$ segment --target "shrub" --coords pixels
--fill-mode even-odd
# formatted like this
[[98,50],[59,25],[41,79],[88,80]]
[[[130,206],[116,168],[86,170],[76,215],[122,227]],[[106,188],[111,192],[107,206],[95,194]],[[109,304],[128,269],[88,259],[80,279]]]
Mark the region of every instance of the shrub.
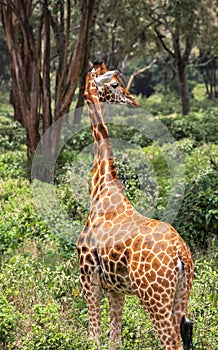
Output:
[[190,318],[194,323],[194,348],[197,350],[211,349],[212,350],[218,348],[218,330],[217,325],[218,319],[217,314],[218,302],[217,287],[218,289],[217,258],[217,249],[214,245],[207,255],[196,256],[195,263],[195,276],[189,304]]
[[20,151],[8,151],[8,152],[0,154],[0,176],[1,178],[5,178],[9,177],[14,178],[22,177],[25,178],[26,174],[26,165],[27,165],[25,153]]
[[81,152],[84,148],[93,143],[92,133],[91,131],[91,127],[87,127],[74,134],[73,136],[68,143],[68,148],[71,147],[71,149],[72,149],[77,152]]
[[187,185],[184,199],[177,218],[174,223],[174,225],[183,238],[188,242],[193,249],[201,248],[206,249],[211,246],[212,242],[216,235],[218,228],[217,224],[218,214],[217,172],[211,171],[202,174],[195,178],[191,183]]
[[16,311],[12,304],[8,301],[4,294],[2,294],[2,290],[0,288],[0,345],[2,349],[7,349],[7,347],[8,343],[9,343],[15,339],[16,333],[16,328],[18,324],[20,318],[20,314]]
[[198,120],[196,120],[196,116],[193,114],[188,116],[184,116],[176,114],[177,115],[173,115],[170,117],[162,117],[161,120],[167,127],[170,132],[176,140],[180,140],[184,138],[190,138],[195,141],[195,144],[205,139],[205,132],[200,127]]
[[25,132],[24,130],[18,122],[14,122],[11,117],[0,116],[0,149],[14,151],[14,149],[19,150],[23,149],[23,145],[25,145]]
[[156,93],[152,95],[148,98],[136,98],[139,102],[140,106],[154,115],[168,115],[174,113],[180,113],[181,111],[181,101],[180,97],[177,93],[173,92],[165,95],[160,93]]
[[212,108],[205,111],[199,112],[192,112],[186,116],[175,114],[168,116],[162,116],[161,120],[167,127],[170,132],[176,140],[180,140],[184,138],[191,138],[194,142],[196,147],[197,146],[206,142],[213,142],[217,139],[217,135],[218,131],[217,126],[218,108]]
[[118,152],[115,153],[115,164],[119,177],[125,188],[126,193],[127,197],[136,208],[140,211],[145,212],[152,211],[157,200],[158,192],[158,186],[157,181],[156,174],[150,161],[146,156],[144,152],[140,152],[140,150],[129,150],[125,149],[125,154]]
[[52,234],[48,227],[35,211],[34,203],[31,192],[31,188],[29,182],[18,178],[19,179],[8,179],[2,182],[2,186],[0,192],[1,206],[0,231],[0,249],[1,253],[10,248],[15,249],[26,239],[40,239],[45,238]]
[[[210,143],[194,148],[190,146],[189,150],[186,148],[185,155],[184,161],[185,167],[186,182],[189,183],[201,174],[215,170],[217,161],[218,147],[218,146],[212,143]],[[184,152],[184,144],[182,143],[187,139],[185,139],[178,142],[178,146],[181,147]],[[187,146],[186,144],[185,147],[187,147]]]
[[[16,254],[11,258],[5,256],[0,275],[1,282],[0,291],[0,344],[6,346],[4,350],[8,349],[32,350],[36,349],[47,350],[47,349],[54,350],[58,349],[69,350],[73,348],[82,350],[86,347],[87,339],[84,337],[86,321],[85,323],[86,315],[80,321],[78,310],[84,308],[84,301],[79,298],[78,280],[77,255],[74,253],[70,260],[66,262],[62,260],[60,255],[58,255],[58,245],[52,247],[47,245],[39,247],[32,241],[32,247],[28,245],[22,254]],[[56,259],[50,260],[51,248],[56,252]],[[18,316],[22,313],[22,318],[17,322]]]

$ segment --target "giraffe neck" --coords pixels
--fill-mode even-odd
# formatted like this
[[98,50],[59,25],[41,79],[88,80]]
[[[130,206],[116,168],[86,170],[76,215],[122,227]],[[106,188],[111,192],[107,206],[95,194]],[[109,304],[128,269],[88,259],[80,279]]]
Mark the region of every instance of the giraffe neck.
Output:
[[86,93],[87,104],[91,121],[92,132],[94,141],[94,165],[92,174],[91,195],[91,209],[102,212],[106,212],[110,206],[110,197],[115,194],[118,195],[121,203],[126,200],[124,189],[118,178],[117,172],[115,168],[111,141],[108,134],[108,130],[103,117],[98,95],[98,93],[93,80],[90,84],[90,89]]

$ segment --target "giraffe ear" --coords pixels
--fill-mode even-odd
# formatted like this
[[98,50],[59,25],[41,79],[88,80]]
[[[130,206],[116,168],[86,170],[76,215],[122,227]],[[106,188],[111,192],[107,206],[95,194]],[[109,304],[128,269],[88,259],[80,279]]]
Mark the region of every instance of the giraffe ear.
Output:
[[95,83],[98,85],[103,85],[105,83],[109,83],[112,79],[114,75],[117,72],[113,71],[108,71],[102,75],[98,76],[100,77],[95,78]]

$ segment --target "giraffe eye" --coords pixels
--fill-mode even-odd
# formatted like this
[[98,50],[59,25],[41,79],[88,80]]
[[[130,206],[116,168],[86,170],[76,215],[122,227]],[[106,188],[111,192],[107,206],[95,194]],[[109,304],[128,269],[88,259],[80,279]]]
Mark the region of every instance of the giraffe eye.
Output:
[[119,83],[112,83],[111,86],[114,90],[115,89],[119,86]]

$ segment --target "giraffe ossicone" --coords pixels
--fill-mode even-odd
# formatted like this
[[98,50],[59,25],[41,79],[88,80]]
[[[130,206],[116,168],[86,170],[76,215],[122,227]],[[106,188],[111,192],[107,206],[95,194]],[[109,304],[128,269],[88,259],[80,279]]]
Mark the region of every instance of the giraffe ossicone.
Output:
[[85,227],[78,238],[77,245],[80,263],[80,282],[88,308],[90,324],[90,337],[99,341],[100,333],[100,304],[101,290],[104,289],[108,295],[110,307],[110,350],[115,350],[115,344],[121,345],[122,314],[124,303],[125,295],[136,294],[151,320],[164,350],[182,350],[181,336],[186,350],[193,349],[192,340],[192,324],[188,319],[188,301],[193,279],[194,267],[190,251],[178,233],[170,224],[142,216],[132,205],[126,196],[124,188],[119,180],[114,164],[112,146],[104,120],[101,106],[102,102],[122,104],[132,107],[137,107],[138,103],[126,88],[119,81],[116,72],[107,70],[104,63],[96,63],[88,73],[86,79],[85,95],[89,112],[94,142],[94,163],[92,175],[90,213]]

